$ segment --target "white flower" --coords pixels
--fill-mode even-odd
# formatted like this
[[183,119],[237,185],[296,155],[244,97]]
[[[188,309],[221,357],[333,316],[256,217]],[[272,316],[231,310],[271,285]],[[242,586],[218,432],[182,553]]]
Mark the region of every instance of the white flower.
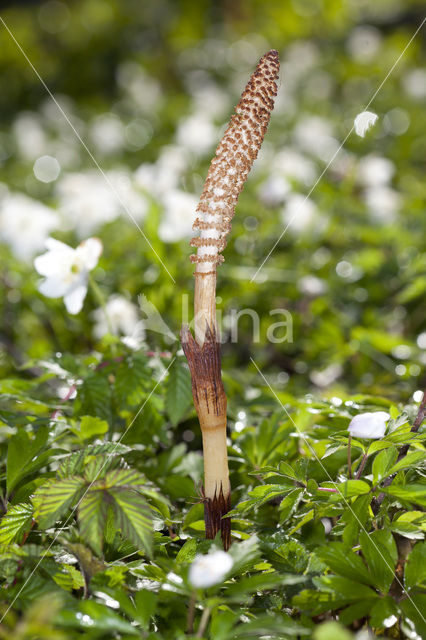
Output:
[[93,313],[95,324],[93,331],[95,337],[99,339],[109,332],[108,321],[112,331],[115,335],[122,334],[126,336],[132,336],[135,330],[139,320],[137,307],[128,300],[123,295],[114,295],[110,297],[105,306],[105,310],[101,308],[96,309]]
[[192,115],[180,122],[176,135],[176,140],[178,144],[196,154],[203,154],[210,150],[214,144],[217,138],[216,128],[203,112],[199,112]]
[[85,172],[68,173],[61,178],[57,186],[60,210],[68,228],[75,229],[80,237],[84,237],[93,232],[100,226],[117,218],[121,213],[124,218],[130,218],[129,213],[137,220],[143,219],[147,211],[147,206],[146,198],[134,188],[130,177],[126,172],[117,170],[107,172],[105,176],[96,170],[89,170]]
[[354,126],[356,134],[361,137],[364,137],[366,132],[377,122],[378,116],[370,111],[365,111],[360,113],[355,117],[354,122]]
[[18,151],[21,157],[29,161],[34,160],[38,157],[48,152],[49,145],[46,133],[42,125],[42,120],[39,114],[29,111],[23,111],[15,119],[12,125],[12,129]]
[[310,199],[300,194],[291,194],[283,210],[281,215],[283,223],[287,226],[288,224],[288,230],[296,234],[302,233],[314,227],[318,229],[318,212],[315,203]]
[[382,37],[380,32],[377,28],[367,25],[355,27],[349,37],[347,44],[348,50],[353,59],[363,64],[369,63],[378,53],[380,49],[382,41]]
[[163,199],[164,207],[164,213],[158,229],[158,235],[163,242],[176,242],[192,235],[192,226],[195,219],[195,211],[199,200],[192,194],[176,189],[167,193]]
[[271,166],[276,173],[280,174],[289,179],[293,179],[308,186],[314,183],[318,173],[314,162],[298,151],[297,151],[292,148],[288,147],[281,150],[271,161]]
[[403,75],[402,83],[405,90],[408,95],[412,98],[420,101],[426,99],[426,69],[422,68],[416,68]]
[[276,173],[273,173],[264,181],[259,189],[259,196],[263,204],[269,207],[275,207],[283,203],[286,197],[292,188],[286,178]]
[[400,195],[394,190],[386,186],[377,186],[366,189],[364,196],[367,207],[373,219],[380,223],[388,223],[393,221],[400,207],[401,201]]
[[368,412],[359,414],[352,419],[349,425],[348,430],[351,436],[358,438],[363,438],[378,439],[383,437],[386,430],[386,422],[389,420],[390,416],[387,412],[381,411],[376,412]]
[[22,260],[31,260],[36,253],[42,249],[48,236],[59,224],[58,216],[54,210],[22,194],[10,194],[5,196],[0,206],[0,238],[10,246],[15,256]]
[[233,559],[228,553],[219,550],[207,555],[197,555],[190,567],[188,578],[192,586],[196,588],[206,588],[222,582],[232,567],[233,565]]
[[337,140],[333,135],[333,125],[329,120],[316,116],[307,115],[301,118],[294,128],[294,134],[295,140],[301,149],[325,161],[330,161],[339,148],[339,144]]
[[395,172],[395,166],[393,162],[386,158],[373,155],[367,155],[359,160],[357,168],[357,180],[362,186],[374,187],[380,185],[384,185],[390,182]]
[[38,285],[38,290],[44,295],[52,298],[63,297],[66,308],[70,314],[76,314],[81,310],[87,291],[89,273],[97,264],[102,251],[102,242],[96,238],[90,238],[83,242],[75,249],[53,238],[48,238],[46,242],[47,252],[35,259],[34,264],[37,272],[46,278]]

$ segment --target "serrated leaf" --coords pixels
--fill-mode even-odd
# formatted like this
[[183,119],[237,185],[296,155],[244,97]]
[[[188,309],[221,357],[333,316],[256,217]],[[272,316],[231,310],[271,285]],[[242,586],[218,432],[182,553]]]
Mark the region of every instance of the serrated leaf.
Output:
[[80,414],[96,416],[107,421],[111,418],[111,389],[109,381],[105,376],[98,371],[87,377],[79,389],[76,404],[76,411],[78,408]]
[[135,354],[127,357],[119,364],[115,371],[115,391],[120,405],[125,403],[134,404],[138,404],[141,399],[140,395],[143,391],[146,383],[151,381],[152,375],[147,366],[147,361],[146,357]]
[[411,551],[406,564],[404,577],[405,587],[408,589],[426,584],[426,542],[418,542]]
[[397,457],[398,453],[396,447],[392,446],[380,452],[374,459],[372,467],[373,477],[373,483],[376,484],[388,475],[389,475],[389,471],[393,465]]
[[166,412],[174,427],[177,425],[186,413],[190,406],[192,401],[191,380],[189,372],[177,359],[170,368],[168,381],[166,391],[165,404]]
[[130,468],[119,469],[115,469],[110,471],[105,475],[104,486],[108,488],[116,486],[131,487],[137,488],[146,485],[147,482],[145,477],[137,470]]
[[32,500],[35,508],[34,517],[38,522],[41,528],[47,529],[54,524],[65,512],[70,507],[73,502],[77,502],[84,488],[85,484],[83,478],[77,477],[71,477],[63,479],[50,481],[37,490]]
[[153,547],[153,532],[151,515],[149,506],[141,495],[134,491],[115,486],[110,488],[108,492],[113,498],[113,506],[115,518],[117,525],[121,530],[122,534],[135,544],[137,548],[143,548],[149,557],[152,557]]
[[78,508],[78,516],[81,534],[84,539],[90,546],[96,554],[101,555],[102,551],[102,545],[107,517],[108,505],[108,497],[107,492],[102,489],[92,488],[83,497]]
[[325,547],[322,547],[316,551],[316,555],[335,573],[352,580],[374,586],[374,582],[365,565],[360,556],[359,556],[343,543],[338,542],[330,543]]
[[20,542],[24,533],[30,530],[32,520],[33,508],[31,504],[19,504],[8,507],[9,509],[0,521],[0,545],[9,544],[15,542]]
[[411,483],[408,485],[397,485],[393,483],[391,485],[382,489],[381,490],[399,500],[412,503],[421,506],[426,507],[426,486],[421,484]]
[[389,475],[392,475],[406,469],[413,467],[418,467],[420,462],[421,463],[425,464],[426,460],[426,455],[424,451],[412,451],[405,456],[395,464],[392,467],[389,471]]
[[381,530],[377,530],[369,534],[364,531],[360,532],[360,541],[362,553],[366,561],[375,586],[385,595],[387,593],[394,578],[394,573],[398,555],[395,542],[392,535],[389,531]]
[[62,478],[81,473],[85,468],[85,461],[87,457],[104,456],[112,457],[121,456],[131,451],[131,448],[120,443],[107,442],[109,443],[106,443],[94,445],[89,445],[82,449],[74,452],[64,457],[58,469],[57,475]]
[[21,429],[9,440],[6,468],[6,482],[8,495],[22,478],[28,475],[35,466],[32,462],[35,456],[42,450],[46,443],[48,436],[48,429],[45,427],[41,427],[33,438],[25,431]]
[[179,564],[191,562],[194,560],[196,553],[197,547],[197,543],[195,538],[189,538],[184,544],[179,551],[176,557],[176,563]]

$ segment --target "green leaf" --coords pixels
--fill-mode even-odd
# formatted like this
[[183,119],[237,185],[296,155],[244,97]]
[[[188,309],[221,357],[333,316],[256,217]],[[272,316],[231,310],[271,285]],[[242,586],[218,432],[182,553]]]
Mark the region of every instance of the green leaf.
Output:
[[96,488],[91,488],[83,497],[78,508],[78,515],[80,527],[80,532],[85,541],[89,544],[96,554],[101,555],[102,551],[102,545],[106,524],[108,508],[108,495],[106,491]]
[[31,461],[39,454],[46,444],[48,436],[48,428],[42,427],[37,432],[35,437],[31,438],[28,432],[21,429],[9,440],[6,468],[6,479],[7,493],[10,494],[14,487],[37,466]]
[[170,369],[168,381],[166,389],[165,406],[167,414],[171,421],[174,427],[177,425],[186,413],[192,402],[191,380],[189,371],[176,359]]
[[418,467],[420,462],[426,463],[426,455],[424,451],[417,450],[409,453],[393,466],[392,467],[387,475],[393,475],[401,470],[408,469],[414,467]]
[[0,521],[0,545],[6,545],[15,542],[20,542],[24,533],[30,530],[32,521],[33,508],[31,504],[19,504],[8,507],[9,509]]
[[357,542],[360,529],[365,526],[368,516],[371,499],[371,494],[366,494],[357,497],[345,510],[342,515],[341,520],[342,523],[346,523],[343,533],[343,541],[347,546],[352,546]]
[[318,578],[314,578],[313,580],[316,585],[322,589],[334,593],[337,600],[343,604],[353,602],[359,600],[378,597],[374,590],[363,584],[338,576],[329,575]]
[[76,412],[85,415],[96,416],[108,421],[111,416],[111,387],[107,378],[101,372],[96,371],[85,379],[79,390],[75,404]]
[[137,612],[135,616],[140,623],[143,630],[149,630],[150,620],[156,610],[158,599],[158,594],[155,593],[146,589],[141,589],[135,594],[134,598],[136,610]]
[[39,488],[36,492],[33,498],[33,502],[35,509],[34,516],[41,528],[46,529],[53,525],[65,512],[70,507],[72,503],[77,501],[84,488],[84,480],[79,477],[71,477],[63,479],[50,481]]
[[197,543],[195,538],[189,538],[184,544],[179,551],[176,557],[176,563],[179,564],[191,562],[194,560],[196,553],[197,547]]
[[380,452],[374,459],[372,467],[373,477],[373,484],[377,484],[379,482],[384,478],[389,475],[389,470],[392,466],[397,458],[398,452],[396,447],[392,446]]
[[80,423],[80,428],[73,430],[81,441],[88,440],[96,436],[103,435],[107,433],[109,428],[108,423],[100,418],[92,416],[83,416]]
[[62,478],[82,473],[86,466],[88,458],[99,456],[111,458],[118,456],[121,456],[131,451],[130,447],[124,445],[120,443],[109,442],[97,445],[89,445],[82,449],[65,456],[58,469],[58,476]]
[[153,533],[151,515],[150,510],[148,505],[142,496],[133,490],[126,489],[116,486],[109,488],[109,494],[114,498],[113,505],[115,518],[117,525],[121,530],[122,534],[135,544],[137,548],[142,548],[150,558],[153,552]]
[[347,499],[359,495],[366,494],[370,491],[370,487],[365,481],[361,480],[350,480],[339,484],[328,482],[323,484],[326,486],[337,489],[337,493],[331,494],[329,499],[332,501],[339,501],[343,499]]
[[114,469],[110,471],[105,475],[104,486],[108,488],[117,486],[130,487],[142,487],[147,484],[147,480],[141,473],[136,470],[129,468],[125,469],[121,468],[119,469]]
[[381,490],[403,502],[409,502],[421,506],[426,507],[426,486],[422,484],[411,483],[408,485],[399,485],[392,483],[389,487],[385,487]]
[[98,632],[95,637],[99,637],[99,632],[102,632],[110,637],[114,637],[118,634],[125,634],[140,637],[140,631],[129,622],[122,618],[111,610],[111,608],[92,600],[86,600],[78,603],[78,610],[66,609],[62,609],[57,617],[58,623],[62,626],[76,628],[82,633],[92,635],[93,632]]
[[387,594],[394,577],[394,573],[398,555],[395,542],[392,535],[389,531],[381,530],[377,530],[369,534],[364,531],[360,532],[360,539],[361,549],[366,562],[375,585],[383,594]]
[[330,621],[319,625],[315,628],[313,636],[313,640],[352,640],[353,637],[351,633],[340,624],[334,621]]
[[402,622],[401,627],[405,631],[407,638],[414,637],[413,630],[413,625],[419,638],[426,638],[426,625],[424,613],[426,610],[426,593],[410,593],[410,598],[402,601],[400,605],[405,617]]
[[407,589],[422,585],[426,586],[426,542],[418,542],[412,550],[409,556],[405,567],[404,582]]
[[334,542],[322,547],[316,551],[316,555],[334,572],[348,579],[374,586],[374,581],[368,571],[361,557],[341,542]]
[[370,612],[370,620],[369,622],[370,626],[378,628],[390,628],[398,621],[399,612],[394,600],[391,596],[387,596],[379,599],[373,606]]

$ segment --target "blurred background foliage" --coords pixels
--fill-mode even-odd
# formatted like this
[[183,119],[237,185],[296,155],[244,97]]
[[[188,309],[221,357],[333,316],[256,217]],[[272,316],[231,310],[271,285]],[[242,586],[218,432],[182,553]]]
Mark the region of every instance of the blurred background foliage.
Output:
[[[423,17],[421,1],[230,0],[88,0],[3,3],[0,31],[0,145],[1,373],[7,375],[16,364],[69,351],[79,354],[95,348],[104,331],[99,324],[98,301],[90,293],[80,314],[68,316],[61,300],[49,300],[38,293],[33,258],[42,252],[49,234],[74,246],[93,234],[101,238],[105,250],[94,276],[105,297],[121,295],[116,330],[130,336],[145,316],[137,306],[140,293],[156,307],[172,332],[177,335],[186,303],[191,307],[193,282],[189,243],[195,208],[212,154],[242,90],[259,57],[270,48],[279,49],[282,67],[278,98],[265,143],[238,204],[225,264],[219,269],[219,308],[223,315],[224,369],[247,386],[260,383],[250,355],[269,373],[272,384],[281,393],[334,395],[355,392],[383,395],[399,401],[408,400],[421,386],[426,354],[425,182],[426,136],[424,121],[426,78],[422,33],[403,51]],[[270,315],[272,309],[288,309],[292,318],[292,339],[273,344],[267,338],[268,327],[283,318]],[[362,139],[350,132],[354,118],[375,96],[369,108],[380,116],[377,125]],[[146,328],[145,339],[151,349],[178,350],[179,342]],[[259,338],[254,340],[252,318],[247,313],[238,321],[238,341],[232,340],[232,314],[251,308],[260,317]],[[150,241],[151,248],[136,227],[134,219]],[[48,95],[46,87],[54,94],[58,107]]]

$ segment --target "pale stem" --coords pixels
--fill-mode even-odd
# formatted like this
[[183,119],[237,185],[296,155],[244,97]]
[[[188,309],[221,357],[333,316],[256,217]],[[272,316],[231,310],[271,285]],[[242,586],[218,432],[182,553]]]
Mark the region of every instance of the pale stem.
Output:
[[202,431],[204,458],[204,488],[205,496],[212,499],[220,493],[221,484],[224,497],[229,496],[230,488],[227,449],[226,426],[226,417],[224,426],[214,429],[205,429]]
[[204,274],[197,268],[201,265],[197,265],[195,273],[194,312],[194,325],[195,339],[199,345],[203,345],[207,322],[211,329],[215,328],[217,332],[216,323],[216,270],[211,273]]
[[204,632],[207,626],[210,615],[210,608],[206,607],[203,611],[201,618],[199,627],[196,636],[198,638],[202,638],[204,634]]
[[368,456],[368,455],[369,454],[365,453],[362,458],[359,468],[355,477],[357,480],[360,478],[363,472],[367,462]]
[[348,442],[348,459],[347,457],[348,463],[348,478],[351,479],[352,477],[351,458],[351,441],[352,437],[353,436],[349,435]]

